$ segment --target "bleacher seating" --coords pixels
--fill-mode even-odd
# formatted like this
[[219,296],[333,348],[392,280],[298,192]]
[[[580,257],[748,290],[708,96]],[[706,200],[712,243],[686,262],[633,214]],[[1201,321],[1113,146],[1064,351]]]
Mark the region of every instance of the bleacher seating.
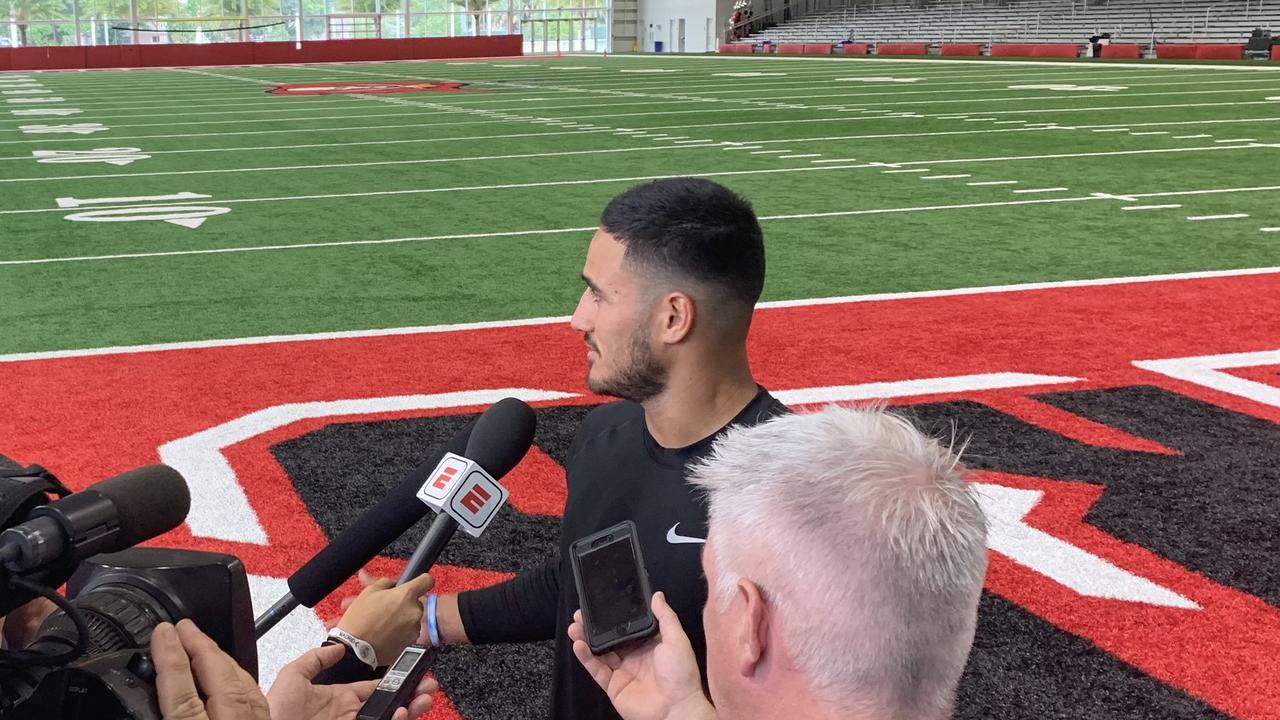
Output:
[[1255,26],[1269,28],[1280,35],[1280,3],[1247,3],[1243,0],[1105,0],[1099,5],[1097,0],[925,0],[922,8],[918,0],[857,0],[842,8],[818,12],[763,30],[738,41],[754,44],[767,40],[776,43],[835,43],[851,39],[856,42],[1003,43],[1085,43],[1090,36],[1109,31],[1114,41],[1125,44],[1176,43],[1244,43]]

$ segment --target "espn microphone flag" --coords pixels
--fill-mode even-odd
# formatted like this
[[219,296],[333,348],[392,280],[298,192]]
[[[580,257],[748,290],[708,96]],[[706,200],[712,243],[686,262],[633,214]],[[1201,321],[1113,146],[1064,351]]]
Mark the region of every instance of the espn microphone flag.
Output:
[[509,497],[509,492],[484,470],[479,464],[459,455],[449,453],[444,457],[431,476],[432,480],[423,486],[416,497],[437,512],[444,512],[456,520],[461,528],[473,537],[480,537]]

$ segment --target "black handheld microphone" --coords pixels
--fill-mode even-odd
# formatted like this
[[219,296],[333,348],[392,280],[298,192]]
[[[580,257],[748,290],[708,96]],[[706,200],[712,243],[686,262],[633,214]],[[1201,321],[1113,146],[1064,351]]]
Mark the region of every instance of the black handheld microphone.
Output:
[[391,490],[376,504],[365,512],[316,555],[288,578],[289,591],[255,620],[255,635],[260,638],[300,604],[313,607],[355,573],[404,532],[427,514],[429,508],[415,496],[445,454],[464,452],[476,421],[472,421],[460,430],[440,449],[411,472],[407,478]]
[[[478,419],[462,456],[478,465],[496,482],[519,463],[531,447],[536,427],[536,414],[527,404],[517,398],[506,398],[491,406]],[[398,578],[398,586],[431,569],[459,526],[458,520],[443,509],[435,519]],[[479,534],[487,526],[486,522],[471,534]],[[482,502],[493,502],[489,496],[485,495]]]
[[[82,491],[33,509],[26,521],[0,532],[0,561],[7,573],[28,575],[42,584],[56,587],[67,580],[80,562],[93,555],[124,550],[175,528],[184,521],[190,508],[190,495],[186,482],[176,470],[164,465],[151,465],[135,469],[97,483]],[[0,616],[31,598],[0,597]]]

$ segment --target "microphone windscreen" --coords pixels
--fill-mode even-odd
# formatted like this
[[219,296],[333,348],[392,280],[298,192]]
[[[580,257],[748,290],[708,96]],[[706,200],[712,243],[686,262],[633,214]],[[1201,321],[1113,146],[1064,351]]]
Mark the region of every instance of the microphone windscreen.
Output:
[[185,520],[190,508],[190,493],[186,482],[180,473],[169,466],[157,464],[137,468],[92,485],[87,490],[96,491],[110,500],[116,511],[120,529],[116,541],[119,550],[127,549],[176,528]]
[[334,540],[288,578],[289,593],[304,606],[313,607],[382,551],[429,512],[430,508],[416,496],[446,453],[463,455],[477,420],[473,420],[454,435],[445,446],[437,450],[380,500],[337,536]]
[[532,444],[536,427],[536,417],[534,411],[524,402],[515,398],[505,398],[487,409],[477,420],[463,455],[478,464],[495,479],[500,479],[519,463]]

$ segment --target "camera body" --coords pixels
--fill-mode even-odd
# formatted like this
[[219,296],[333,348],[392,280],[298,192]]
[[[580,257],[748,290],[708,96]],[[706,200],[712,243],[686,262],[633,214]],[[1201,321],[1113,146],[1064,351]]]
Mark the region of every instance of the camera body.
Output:
[[[89,630],[87,650],[81,658],[61,667],[34,667],[9,664],[0,665],[0,685],[5,703],[0,708],[7,717],[57,720],[99,719],[160,720],[154,685],[155,673],[148,651],[151,633],[159,623],[191,619],[253,677],[257,677],[257,654],[247,574],[239,559],[225,554],[157,548],[133,548],[122,552],[98,555],[80,564],[68,583],[67,595]],[[75,648],[78,631],[70,616],[61,610],[49,616],[26,651],[54,655]]]

